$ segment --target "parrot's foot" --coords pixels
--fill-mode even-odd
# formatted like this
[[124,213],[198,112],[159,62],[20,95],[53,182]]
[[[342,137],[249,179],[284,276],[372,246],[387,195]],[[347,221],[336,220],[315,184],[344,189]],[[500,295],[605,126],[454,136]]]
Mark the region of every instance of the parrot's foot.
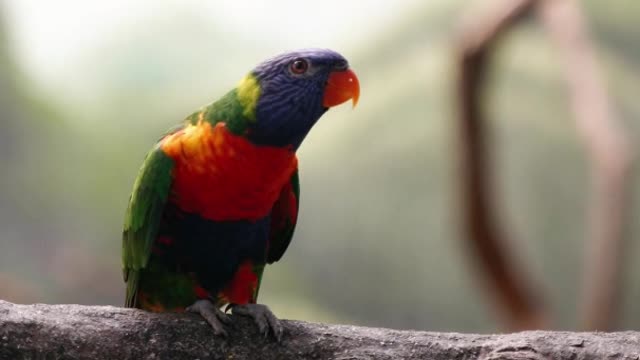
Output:
[[244,304],[242,305],[234,304],[230,306],[234,315],[249,316],[253,318],[258,327],[261,334],[266,337],[268,334],[270,328],[278,342],[282,340],[283,328],[279,321],[267,306],[262,304]]
[[226,337],[227,333],[224,329],[223,324],[229,324],[231,321],[228,315],[223,312],[210,301],[203,299],[202,300],[198,300],[193,304],[185,309],[186,311],[200,314],[212,327],[215,335]]

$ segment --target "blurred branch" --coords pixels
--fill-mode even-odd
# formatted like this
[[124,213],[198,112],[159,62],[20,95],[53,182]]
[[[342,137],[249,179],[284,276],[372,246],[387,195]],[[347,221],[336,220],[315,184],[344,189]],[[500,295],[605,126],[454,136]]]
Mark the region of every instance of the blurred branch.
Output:
[[536,299],[540,292],[533,287],[531,279],[526,278],[506,250],[507,240],[498,222],[493,199],[491,178],[492,164],[486,144],[486,122],[480,103],[488,57],[497,39],[536,5],[540,18],[563,57],[566,77],[571,94],[572,107],[576,117],[576,125],[589,150],[592,166],[592,195],[590,207],[589,240],[586,253],[582,305],[582,319],[584,328],[604,330],[614,328],[621,291],[625,244],[624,235],[630,203],[629,189],[633,156],[628,140],[617,121],[600,75],[578,2],[571,0],[505,0],[494,4],[486,16],[474,16],[473,21],[464,28],[457,45],[459,119],[462,162],[461,172],[467,237],[493,287],[498,306],[503,309],[512,328],[529,328],[544,325],[548,318]]
[[629,191],[632,155],[628,140],[618,121],[602,81],[592,45],[589,40],[584,19],[577,1],[541,0],[538,9],[540,18],[561,54],[564,61],[564,69],[570,92],[573,111],[575,115],[577,128],[588,148],[592,164],[592,194],[590,207],[589,238],[585,260],[584,283],[581,313],[584,329],[611,330],[615,325],[622,286],[622,275],[625,246],[624,235],[630,201]]
[[133,309],[98,306],[60,305],[17,305],[0,300],[0,359],[7,359],[202,359],[339,359],[346,360],[369,359],[481,359],[485,360],[554,359],[637,358],[637,351],[640,346],[640,332],[615,333],[528,332],[503,335],[484,335],[406,331],[338,325],[318,324],[295,321],[283,321],[285,332],[282,344],[261,336],[252,322],[245,318],[234,318],[228,329],[230,336],[226,339],[214,336],[205,321],[193,314],[156,314]]
[[534,282],[518,265],[513,253],[507,250],[510,242],[499,222],[493,200],[492,161],[487,144],[487,132],[485,115],[481,106],[481,93],[487,68],[487,59],[500,36],[531,11],[536,0],[507,0],[494,3],[495,7],[483,15],[474,16],[471,22],[466,24],[460,34],[456,44],[457,94],[458,121],[460,141],[460,175],[466,236],[477,260],[491,287],[489,293],[494,296],[497,307],[503,314],[510,329],[522,329],[541,328],[546,326],[548,317],[541,301],[541,290],[534,286]]

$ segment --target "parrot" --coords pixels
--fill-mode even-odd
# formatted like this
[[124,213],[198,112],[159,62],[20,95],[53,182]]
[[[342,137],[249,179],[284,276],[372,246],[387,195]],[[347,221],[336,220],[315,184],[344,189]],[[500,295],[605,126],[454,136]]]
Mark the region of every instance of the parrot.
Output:
[[300,195],[297,150],[313,126],[328,109],[351,100],[354,108],[360,96],[360,81],[343,56],[329,49],[302,49],[281,54],[263,61],[241,79],[237,85],[217,100],[188,115],[181,123],[163,135],[147,154],[137,175],[125,214],[122,242],[122,268],[126,287],[125,306],[153,312],[189,312],[199,314],[208,322],[216,336],[228,336],[225,328],[232,320],[229,314],[250,317],[264,336],[271,334],[280,342],[284,328],[267,305],[256,303],[265,265],[279,261],[291,242],[297,221]]

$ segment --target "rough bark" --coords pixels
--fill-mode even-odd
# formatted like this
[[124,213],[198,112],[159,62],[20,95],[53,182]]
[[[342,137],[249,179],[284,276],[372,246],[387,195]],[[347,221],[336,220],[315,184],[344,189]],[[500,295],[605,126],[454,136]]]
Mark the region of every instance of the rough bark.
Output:
[[229,338],[214,338],[208,325],[195,314],[153,314],[138,310],[104,306],[54,305],[18,305],[0,301],[0,359],[237,359],[337,359],[346,360],[369,359],[503,359],[640,359],[640,332],[602,333],[543,332],[537,331],[498,335],[484,335],[395,330],[339,325],[316,324],[297,321],[284,321],[285,333],[282,343],[276,343],[270,338],[261,338],[251,320],[237,317],[229,328]]

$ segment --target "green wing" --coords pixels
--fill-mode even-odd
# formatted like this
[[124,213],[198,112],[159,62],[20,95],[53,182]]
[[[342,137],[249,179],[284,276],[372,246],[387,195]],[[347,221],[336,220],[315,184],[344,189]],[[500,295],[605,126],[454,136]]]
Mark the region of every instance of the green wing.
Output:
[[123,234],[122,251],[123,275],[127,285],[125,307],[137,307],[137,293],[140,270],[146,267],[153,243],[157,235],[163,211],[168,197],[172,179],[173,160],[164,153],[157,144],[146,156],[134,185],[125,217]]
[[272,208],[271,217],[271,223],[269,245],[267,256],[267,263],[272,263],[278,261],[283,255],[291,241],[296,226],[299,203],[300,192],[298,170],[296,169],[289,182],[284,186],[278,199]]

